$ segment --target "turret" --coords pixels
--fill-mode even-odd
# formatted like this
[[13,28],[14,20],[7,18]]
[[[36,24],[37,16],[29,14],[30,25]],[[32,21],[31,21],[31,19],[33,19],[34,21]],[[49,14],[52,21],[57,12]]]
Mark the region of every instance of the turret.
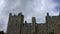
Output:
[[7,29],[7,34],[10,32],[11,32],[10,29],[12,27],[8,27],[11,26],[12,22],[12,13],[9,13],[9,17]]
[[19,27],[20,34],[22,34],[22,30],[24,21],[24,16],[21,11],[18,15],[18,19]]
[[52,24],[52,19],[50,15],[49,17],[49,13],[47,13],[46,20],[46,24],[47,30],[47,34],[52,31],[51,28],[50,24],[51,26]]
[[[19,16],[14,15],[13,17],[11,13],[9,14],[9,18],[7,30],[7,34],[18,34],[22,34],[23,27],[24,19],[24,15],[22,13],[22,12],[17,15]],[[12,32],[13,32],[14,33],[12,33]]]
[[34,17],[32,17],[32,34],[36,34],[36,18]]
[[49,13],[47,13],[46,20],[46,21],[50,18]]
[[9,13],[9,22],[12,17],[12,13]]
[[24,15],[21,15],[21,22],[24,23]]
[[46,21],[47,33],[48,34],[48,25],[49,19],[48,21],[49,17],[49,13],[47,13],[46,20]]
[[32,17],[32,23],[35,24],[36,22],[36,18],[34,17]]
[[12,13],[9,13],[9,21],[11,21],[12,17]]
[[21,11],[18,15],[18,21],[21,25],[24,21],[24,16]]

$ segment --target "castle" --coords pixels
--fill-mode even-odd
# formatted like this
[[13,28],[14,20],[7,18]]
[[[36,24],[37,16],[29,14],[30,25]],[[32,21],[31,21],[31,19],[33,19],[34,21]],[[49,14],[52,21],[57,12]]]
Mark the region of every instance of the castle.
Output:
[[40,24],[36,23],[36,18],[34,17],[32,17],[32,23],[27,23],[27,21],[24,22],[24,15],[22,13],[21,11],[16,17],[16,15],[12,16],[12,13],[9,14],[9,18],[7,30],[7,34],[50,34],[48,33],[60,34],[60,12],[58,16],[50,16],[48,12],[46,18],[45,16],[46,20],[46,23],[42,23]]

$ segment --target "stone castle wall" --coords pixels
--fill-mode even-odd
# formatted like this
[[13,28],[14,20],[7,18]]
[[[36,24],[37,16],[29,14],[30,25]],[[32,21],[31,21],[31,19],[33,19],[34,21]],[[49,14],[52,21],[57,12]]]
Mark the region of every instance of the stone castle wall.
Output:
[[47,13],[46,19],[46,23],[42,23],[40,24],[36,23],[36,18],[34,17],[32,17],[32,23],[27,23],[27,22],[26,20],[24,24],[24,15],[21,13],[23,12],[19,13],[16,17],[16,15],[12,16],[11,12],[9,15],[9,18],[7,30],[7,34],[47,34],[52,32],[56,34],[60,34],[60,14],[57,16],[49,16],[49,13]]

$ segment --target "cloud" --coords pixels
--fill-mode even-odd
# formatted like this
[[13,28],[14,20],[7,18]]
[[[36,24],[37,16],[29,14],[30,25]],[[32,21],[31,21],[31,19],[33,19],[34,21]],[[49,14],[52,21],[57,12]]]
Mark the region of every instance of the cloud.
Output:
[[53,0],[1,0],[0,8],[1,6],[0,10],[0,14],[1,16],[0,17],[1,21],[0,19],[0,24],[4,24],[0,26],[0,30],[4,30],[6,33],[7,28],[6,30],[7,27],[9,15],[7,15],[11,12],[14,14],[12,15],[17,14],[20,12],[23,12],[25,17],[25,20],[28,20],[26,21],[31,22],[31,17],[36,17],[37,22],[40,23],[44,23],[45,21],[45,17],[47,12],[49,12],[50,15],[58,15],[58,12],[56,12],[55,7],[56,7],[56,3],[53,2]]
[[[35,0],[31,3],[33,4],[28,4],[27,5],[27,6],[25,10],[26,10],[26,13],[24,14],[27,14],[27,18],[25,18],[29,20],[28,21],[30,20],[31,23],[31,17],[34,16],[37,18],[37,22],[42,23],[46,22],[45,21],[45,17],[47,12],[52,13],[52,12],[54,13],[50,15],[54,15],[55,14],[56,16],[55,12],[56,14],[54,7],[56,6],[55,2],[54,4],[52,0]],[[31,7],[30,5],[31,5],[33,6]],[[27,9],[27,7],[28,7],[28,8]],[[29,18],[28,19],[28,17],[29,17]]]
[[60,12],[60,0],[53,0],[55,4],[56,4],[55,9],[57,12]]

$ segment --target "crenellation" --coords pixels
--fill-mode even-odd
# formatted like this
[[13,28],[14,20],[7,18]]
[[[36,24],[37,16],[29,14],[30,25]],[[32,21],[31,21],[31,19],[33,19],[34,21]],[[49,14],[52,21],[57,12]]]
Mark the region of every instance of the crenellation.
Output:
[[32,23],[36,23],[36,18],[34,17],[32,17]]
[[[58,16],[50,16],[48,12],[46,18],[46,23],[38,23],[40,24],[36,23],[36,17],[32,17],[32,23],[27,23],[26,19],[24,24],[24,15],[21,13],[23,12],[20,13],[17,15],[12,16],[11,12],[9,15],[9,18],[7,30],[7,34],[47,34],[53,32],[55,34],[60,34],[60,17]],[[59,13],[59,15],[60,15],[60,14]]]

